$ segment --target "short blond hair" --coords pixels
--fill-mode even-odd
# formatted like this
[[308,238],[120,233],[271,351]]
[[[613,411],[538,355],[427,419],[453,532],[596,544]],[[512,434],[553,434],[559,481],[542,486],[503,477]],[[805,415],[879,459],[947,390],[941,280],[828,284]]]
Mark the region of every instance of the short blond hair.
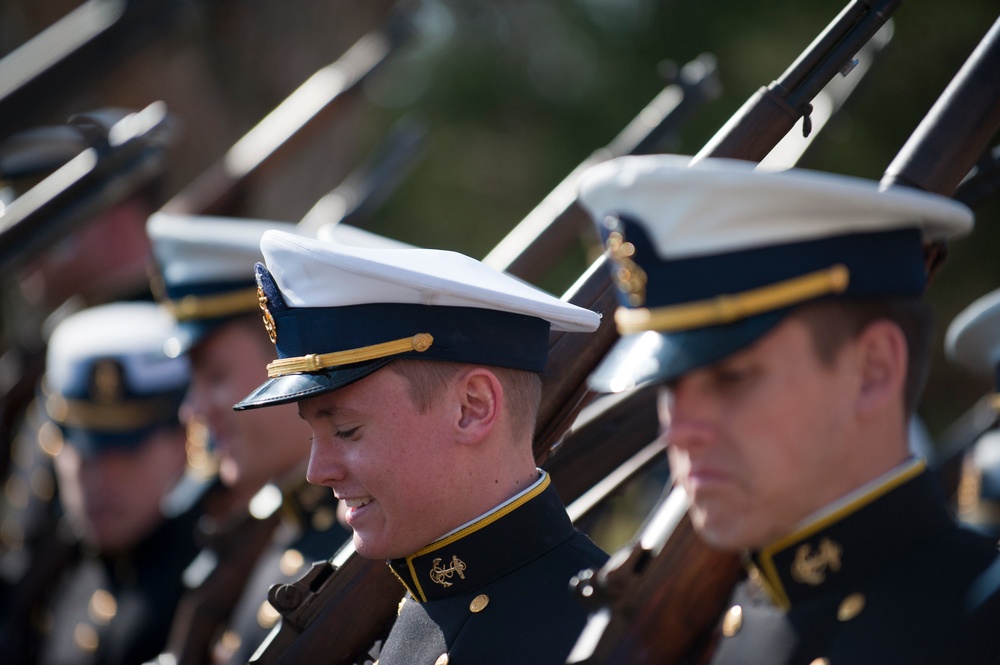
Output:
[[[533,438],[534,430],[541,397],[542,383],[539,373],[490,365],[482,365],[495,375],[503,388],[506,399],[506,408],[513,432],[518,439],[523,435]],[[405,378],[409,385],[409,395],[420,412],[427,412],[441,388],[459,372],[478,365],[418,359],[401,359],[392,362],[387,367]]]

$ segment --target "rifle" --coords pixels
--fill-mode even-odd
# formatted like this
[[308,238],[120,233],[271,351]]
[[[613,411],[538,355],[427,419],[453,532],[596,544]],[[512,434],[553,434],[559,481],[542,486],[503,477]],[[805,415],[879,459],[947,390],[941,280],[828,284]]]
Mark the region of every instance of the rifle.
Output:
[[[316,563],[303,578],[292,584],[272,587],[268,598],[282,616],[281,620],[251,659],[251,663],[317,662],[343,664],[352,662],[362,656],[391,626],[403,589],[382,563],[363,559],[354,552],[352,544],[348,543],[328,561]],[[586,377],[617,337],[611,316],[605,316],[598,331],[587,335],[556,332],[551,335],[549,362],[543,380],[543,393],[534,440],[535,455],[540,465],[548,458],[588,396],[584,387]],[[615,301],[605,262],[601,257],[589,268],[563,298],[575,304],[609,314],[613,309]],[[587,215],[574,203],[576,178],[581,170],[577,168],[548,198],[550,219],[582,220]],[[672,114],[665,112],[663,101],[659,96],[651,112],[643,111],[640,117],[658,114],[660,122],[651,127],[647,121],[635,121],[628,147],[614,149],[634,149],[643,144],[642,135],[654,135],[658,127],[671,122]],[[523,249],[508,259],[493,258],[493,267],[519,274],[513,263],[524,252],[536,252],[542,242],[554,235],[550,230],[543,238],[525,233],[523,222],[511,232],[520,234]],[[528,218],[540,219],[544,202]],[[511,240],[504,245],[509,249],[518,243]],[[603,158],[617,156],[609,150]],[[680,91],[675,88],[671,95],[675,97]],[[527,268],[529,264],[516,261]]]
[[393,52],[414,34],[410,8],[403,7],[382,26],[363,36],[334,62],[315,72],[273,110],[231,147],[223,157],[164,205],[161,211],[177,214],[236,215],[244,194],[250,189],[253,179],[308,138],[308,134],[330,120],[342,106],[343,100],[386,61]]
[[[736,557],[715,552],[700,542],[691,529],[682,490],[674,489],[664,498],[632,548],[625,548],[598,571],[585,571],[574,582],[578,595],[595,610],[568,663],[681,663],[710,655],[712,637],[708,631],[717,621],[739,573]],[[999,20],[973,53],[887,171],[883,182],[913,182],[930,191],[951,194],[1000,124],[1000,48],[997,43]],[[733,147],[727,137],[717,138],[716,145]],[[937,161],[946,153],[952,162]]]
[[90,133],[93,145],[84,150],[16,199],[0,213],[0,269],[17,270],[61,237],[87,222],[99,211],[119,201],[159,177],[165,171],[166,153],[170,137],[168,116],[164,104],[157,102],[136,113],[127,115],[112,125]]
[[0,138],[37,122],[40,114],[80,93],[93,80],[133,52],[193,21],[196,17],[195,7],[191,3],[172,0],[87,0],[50,26],[4,57],[0,64]]
[[852,0],[776,81],[756,91],[694,157],[694,162],[706,157],[726,157],[759,162],[786,136],[800,118],[804,120],[803,131],[807,136],[811,131],[810,116],[812,109],[811,102],[837,73],[849,72],[853,58],[883,26],[903,0]]
[[964,203],[972,208],[976,208],[987,200],[1000,193],[1000,146],[995,146],[992,150],[976,163],[975,167],[968,177],[961,183],[955,191],[954,198]]
[[359,226],[358,221],[370,215],[373,210],[378,207],[408,174],[420,154],[427,131],[426,123],[421,119],[405,115],[391,129],[377,150],[355,169],[335,188],[319,200],[298,222],[298,229],[312,235],[321,227],[336,224],[346,224]]
[[721,88],[716,75],[716,64],[713,55],[703,54],[680,68],[676,77],[606,146],[594,152],[557,185],[538,205],[482,259],[485,264],[536,283],[544,267],[551,264],[551,257],[560,255],[579,233],[593,234],[592,223],[587,214],[576,203],[576,192],[579,176],[592,165],[616,156],[653,153],[664,138],[674,132],[698,108],[719,96]]

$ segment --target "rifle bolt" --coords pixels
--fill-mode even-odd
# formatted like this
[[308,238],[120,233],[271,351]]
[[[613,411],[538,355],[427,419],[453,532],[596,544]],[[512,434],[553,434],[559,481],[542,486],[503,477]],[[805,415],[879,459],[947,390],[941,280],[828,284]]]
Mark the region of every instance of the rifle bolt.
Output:
[[303,591],[294,585],[288,584],[283,584],[276,587],[270,600],[277,610],[282,611],[292,610],[299,606],[303,599]]

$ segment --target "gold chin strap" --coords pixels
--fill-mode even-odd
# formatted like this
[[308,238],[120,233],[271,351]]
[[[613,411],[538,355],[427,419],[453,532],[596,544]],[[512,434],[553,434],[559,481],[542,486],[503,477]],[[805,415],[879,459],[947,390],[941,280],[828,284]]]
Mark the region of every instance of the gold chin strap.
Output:
[[253,287],[248,289],[219,295],[203,296],[188,295],[178,300],[166,300],[163,304],[178,321],[186,321],[219,317],[245,312],[255,311],[258,307],[257,294],[257,288]]
[[168,397],[151,397],[109,404],[97,404],[84,400],[67,399],[60,395],[54,394],[48,397],[45,403],[46,412],[53,421],[63,426],[111,432],[126,432],[143,428],[162,419],[167,415],[176,412],[176,400]]
[[424,352],[433,344],[433,336],[428,333],[419,333],[414,336],[360,348],[323,354],[310,354],[303,356],[276,360],[267,365],[268,377],[274,378],[290,374],[306,373],[343,365],[377,359],[412,351]]
[[806,301],[823,295],[845,291],[849,282],[849,269],[841,263],[827,269],[818,271],[763,287],[739,293],[722,295],[706,300],[658,308],[617,308],[615,319],[620,335],[648,331],[671,332],[729,323]]

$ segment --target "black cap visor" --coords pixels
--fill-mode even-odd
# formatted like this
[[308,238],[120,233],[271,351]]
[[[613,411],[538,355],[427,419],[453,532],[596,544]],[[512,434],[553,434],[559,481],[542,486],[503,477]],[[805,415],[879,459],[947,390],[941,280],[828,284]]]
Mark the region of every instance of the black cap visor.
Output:
[[653,382],[664,382],[676,379],[689,372],[715,363],[751,345],[775,327],[791,310],[787,308],[724,325],[673,332],[649,331],[623,336],[587,380],[594,391],[613,393],[623,392]]
[[233,407],[234,410],[240,411],[295,402],[339,389],[368,376],[391,362],[397,357],[388,357],[371,361],[342,366],[317,372],[290,374],[269,379]]

